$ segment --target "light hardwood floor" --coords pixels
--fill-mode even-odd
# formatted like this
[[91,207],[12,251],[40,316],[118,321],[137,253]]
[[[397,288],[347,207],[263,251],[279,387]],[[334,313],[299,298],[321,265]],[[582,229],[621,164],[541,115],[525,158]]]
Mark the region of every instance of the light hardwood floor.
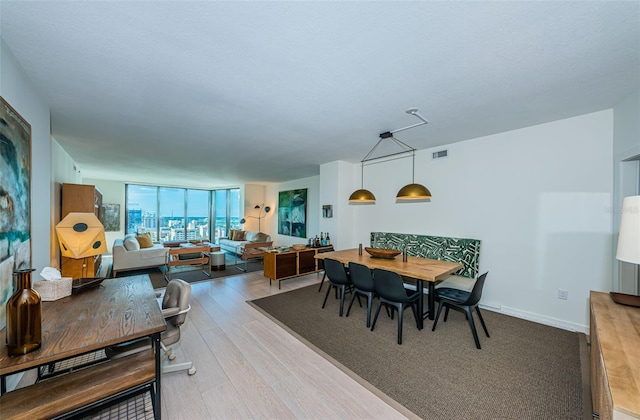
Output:
[[192,284],[192,308],[182,329],[180,342],[172,347],[177,355],[176,362],[192,360],[198,372],[192,377],[182,372],[164,374],[162,380],[162,417],[169,419],[229,419],[233,418],[252,419],[373,419],[402,419],[406,417],[251,306],[245,301],[320,282],[318,273],[282,282],[281,291],[274,282],[271,286],[260,271],[210,281]]

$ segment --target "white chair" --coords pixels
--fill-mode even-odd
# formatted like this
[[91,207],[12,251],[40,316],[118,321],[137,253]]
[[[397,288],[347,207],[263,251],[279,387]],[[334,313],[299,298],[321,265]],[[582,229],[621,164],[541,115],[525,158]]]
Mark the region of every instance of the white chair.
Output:
[[[158,298],[162,297],[162,312],[167,324],[167,328],[161,335],[161,348],[163,349],[162,360],[167,359],[174,360],[176,356],[168,346],[174,344],[180,340],[180,328],[184,323],[186,319],[186,314],[191,308],[190,303],[191,288],[190,284],[183,280],[179,279],[172,279],[167,286],[164,295],[157,293]],[[119,345],[110,347],[104,350],[108,358],[117,358],[126,356],[144,350],[151,345],[150,339],[146,338]],[[187,370],[189,375],[193,375],[197,372],[192,362],[185,362],[162,366],[162,373],[167,373],[184,370]]]

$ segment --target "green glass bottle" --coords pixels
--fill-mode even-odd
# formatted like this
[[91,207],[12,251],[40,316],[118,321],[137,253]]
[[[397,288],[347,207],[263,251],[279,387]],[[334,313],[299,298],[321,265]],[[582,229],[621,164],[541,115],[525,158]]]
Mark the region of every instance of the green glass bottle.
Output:
[[38,292],[31,288],[31,273],[35,269],[23,269],[14,272],[15,283],[16,287],[15,292],[7,302],[6,307],[6,337],[8,353],[9,356],[20,356],[40,348],[42,340],[41,335],[41,298]]

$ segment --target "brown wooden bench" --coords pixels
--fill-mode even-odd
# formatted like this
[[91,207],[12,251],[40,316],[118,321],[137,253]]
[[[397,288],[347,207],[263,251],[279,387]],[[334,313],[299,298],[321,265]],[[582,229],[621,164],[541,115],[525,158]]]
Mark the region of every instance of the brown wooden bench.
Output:
[[155,380],[155,359],[151,347],[149,350],[119,359],[104,362],[82,369],[41,381],[35,384],[6,393],[0,396],[0,411],[2,419],[6,420],[13,419],[49,419],[63,415],[85,407],[89,408],[99,406],[108,402],[109,398],[125,391],[135,393],[136,389],[151,383]]

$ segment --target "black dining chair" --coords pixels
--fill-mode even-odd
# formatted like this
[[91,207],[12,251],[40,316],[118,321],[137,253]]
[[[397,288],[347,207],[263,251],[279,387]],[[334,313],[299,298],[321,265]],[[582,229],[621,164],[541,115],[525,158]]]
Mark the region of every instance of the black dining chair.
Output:
[[371,327],[371,331],[373,331],[382,305],[390,306],[398,311],[398,324],[397,343],[402,345],[402,335],[403,313],[407,306],[411,306],[416,322],[416,327],[419,328],[417,309],[417,302],[419,298],[419,292],[411,290],[405,288],[402,278],[398,273],[380,269],[374,269],[373,274],[374,284],[376,293],[379,297],[379,303]]
[[340,305],[339,316],[343,316],[343,310],[345,297],[345,293],[351,290],[352,286],[352,283],[343,263],[334,259],[324,259],[324,269],[330,286],[327,289],[322,306],[324,309],[329,294],[332,288],[334,288],[340,292]]
[[376,295],[374,282],[371,270],[367,267],[361,264],[350,262],[349,267],[350,278],[354,288],[352,296],[347,310],[346,315],[348,317],[355,299],[359,294],[367,297],[366,327],[369,328],[370,324],[373,300]]
[[447,320],[450,307],[462,309],[465,313],[470,326],[477,349],[481,349],[471,309],[474,307],[487,337],[490,337],[478,304],[481,298],[483,288],[488,272],[479,276],[470,292],[458,289],[450,288],[439,288],[435,290],[435,298],[439,303],[437,313],[433,324],[432,331],[435,331],[438,320],[443,306],[446,306],[444,321],[445,323]]

